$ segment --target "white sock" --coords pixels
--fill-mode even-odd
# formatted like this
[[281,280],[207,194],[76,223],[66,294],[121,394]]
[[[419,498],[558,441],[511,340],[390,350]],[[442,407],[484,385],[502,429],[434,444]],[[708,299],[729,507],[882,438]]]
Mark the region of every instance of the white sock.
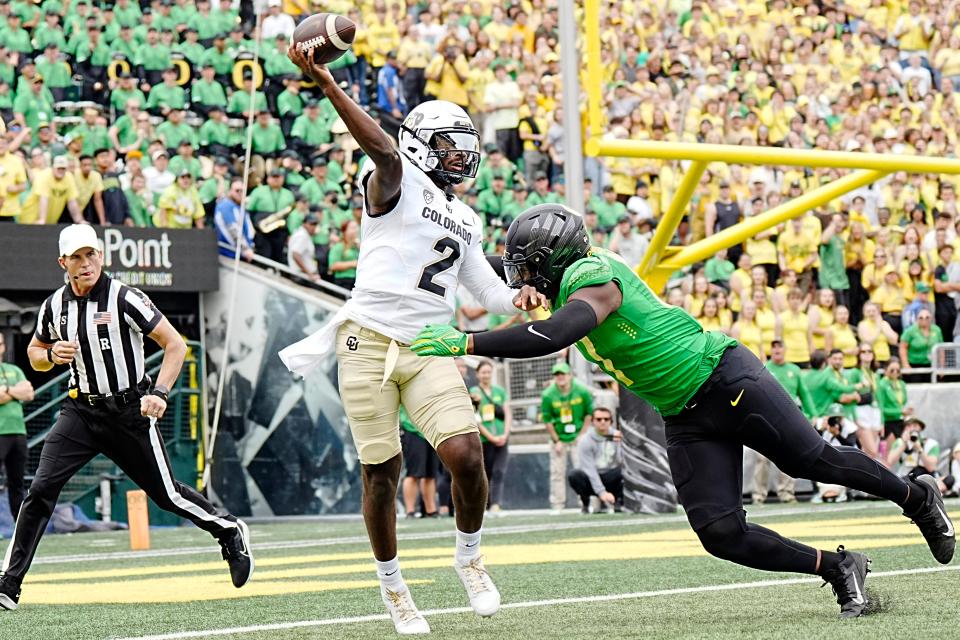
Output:
[[481,530],[474,533],[467,533],[457,530],[456,537],[456,547],[455,558],[458,563],[462,565],[466,564],[480,555],[479,549],[479,545],[481,537]]
[[377,574],[383,588],[388,588],[394,591],[400,590],[405,584],[403,580],[399,565],[398,557],[388,561],[381,561],[375,560],[377,568]]

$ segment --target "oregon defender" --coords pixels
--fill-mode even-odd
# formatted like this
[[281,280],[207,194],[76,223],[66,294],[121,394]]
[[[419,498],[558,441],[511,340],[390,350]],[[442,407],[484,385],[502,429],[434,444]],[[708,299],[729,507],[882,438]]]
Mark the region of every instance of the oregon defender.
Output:
[[551,318],[497,331],[465,335],[448,326],[431,325],[422,330],[410,347],[420,355],[450,355],[466,353],[504,357],[531,357],[547,355],[575,343],[584,356],[658,409],[665,418],[669,459],[680,502],[706,550],[715,556],[758,569],[818,574],[833,586],[843,617],[860,616],[868,603],[863,585],[870,561],[861,553],[820,551],[746,521],[741,499],[742,445],[755,449],[791,476],[848,486],[894,501],[919,526],[935,558],[944,564],[951,560],[955,543],[952,524],[946,515],[937,485],[931,476],[902,480],[855,448],[833,447],[823,441],[777,381],[748,349],[720,333],[705,332],[684,310],[664,304],[618,256],[600,248],[591,248],[580,216],[561,205],[547,204],[531,208],[514,221],[508,232],[503,262],[509,286],[533,285],[548,297],[555,311]]

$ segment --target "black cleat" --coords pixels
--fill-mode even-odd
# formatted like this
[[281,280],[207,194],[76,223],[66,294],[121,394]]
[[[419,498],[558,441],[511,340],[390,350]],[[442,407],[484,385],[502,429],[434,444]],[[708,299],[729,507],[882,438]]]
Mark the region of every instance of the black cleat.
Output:
[[869,566],[871,561],[862,553],[846,551],[842,545],[837,550],[842,556],[840,563],[834,570],[827,572],[822,576],[824,580],[824,586],[829,583],[841,607],[840,619],[853,618],[863,615],[869,603],[865,586],[866,575],[870,572]]
[[19,607],[18,603],[20,595],[20,583],[12,577],[6,576],[0,576],[0,608],[7,610],[15,610]]
[[936,480],[930,475],[924,474],[914,479],[912,484],[924,486],[928,493],[925,505],[913,514],[903,513],[917,525],[927,542],[932,554],[936,560],[942,564],[949,564],[953,558],[955,547],[955,533],[953,524],[946,512],[943,500]]
[[236,532],[220,540],[223,559],[227,561],[229,565],[233,585],[237,588],[244,586],[251,576],[254,570],[254,560],[250,546],[250,534],[247,526],[243,521],[238,519]]

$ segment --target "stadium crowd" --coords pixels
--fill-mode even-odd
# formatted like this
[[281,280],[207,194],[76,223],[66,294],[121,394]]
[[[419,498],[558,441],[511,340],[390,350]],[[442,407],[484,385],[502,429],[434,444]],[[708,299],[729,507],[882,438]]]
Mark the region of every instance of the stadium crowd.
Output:
[[[487,253],[495,253],[512,219],[533,204],[564,201],[564,146],[557,8],[544,0],[449,0],[444,2],[267,0],[258,25],[248,4],[222,0],[13,1],[0,2],[0,199],[0,221],[39,225],[71,221],[177,228],[217,226],[225,256],[240,242],[244,259],[260,254],[315,280],[325,279],[350,289],[355,277],[362,200],[351,184],[361,156],[329,102],[304,81],[284,53],[297,21],[316,10],[344,13],[359,25],[353,48],[329,66],[337,79],[391,131],[418,102],[435,97],[466,107],[481,132],[484,157],[476,180],[460,186],[462,197],[484,218]],[[960,19],[957,0],[768,0],[678,0],[665,3],[605,2],[601,13],[605,132],[610,137],[954,157],[960,125]],[[960,291],[958,176],[895,173],[675,275],[664,295],[669,303],[683,306],[706,327],[734,335],[765,361],[773,358],[774,340],[782,341],[785,363],[837,373],[851,389],[835,401],[857,408],[865,399],[889,418],[897,412],[883,404],[883,385],[896,386],[893,370],[930,366],[931,347],[957,336],[957,296]],[[637,265],[684,172],[684,163],[626,158],[586,159],[584,216],[594,241]],[[672,243],[689,244],[842,176],[842,170],[713,164],[706,170]],[[465,296],[457,319],[463,328],[492,328],[512,320],[488,315]],[[247,138],[253,155],[246,183],[241,175]],[[235,231],[240,216],[246,216],[239,240]]]

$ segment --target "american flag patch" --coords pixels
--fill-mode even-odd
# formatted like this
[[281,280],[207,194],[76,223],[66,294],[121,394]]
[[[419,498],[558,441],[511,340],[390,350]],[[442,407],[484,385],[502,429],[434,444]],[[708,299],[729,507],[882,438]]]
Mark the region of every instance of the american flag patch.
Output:
[[103,325],[110,324],[112,320],[112,316],[110,312],[95,312],[93,316],[93,325]]

